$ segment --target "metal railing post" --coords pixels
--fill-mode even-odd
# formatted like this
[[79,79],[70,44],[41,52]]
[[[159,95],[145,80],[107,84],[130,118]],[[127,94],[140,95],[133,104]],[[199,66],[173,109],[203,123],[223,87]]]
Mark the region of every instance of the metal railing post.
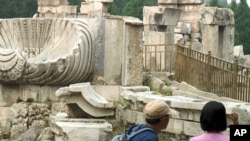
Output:
[[238,78],[237,80],[238,76],[238,59],[235,57],[233,65],[233,91],[232,89],[233,93],[232,98],[235,99],[237,99],[237,92],[238,84],[237,86],[238,82]]

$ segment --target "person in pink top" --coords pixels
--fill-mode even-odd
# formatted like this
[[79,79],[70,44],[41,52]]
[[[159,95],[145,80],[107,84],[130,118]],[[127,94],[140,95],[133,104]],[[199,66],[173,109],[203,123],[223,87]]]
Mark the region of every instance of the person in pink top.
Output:
[[[201,127],[204,132],[203,134],[190,138],[190,140],[188,141],[229,141],[229,136],[224,134],[223,131],[225,131],[227,127],[226,112],[224,105],[220,102],[215,101],[211,101],[207,103],[206,103],[203,108],[201,112],[200,119],[200,123]],[[231,116],[232,119],[234,124],[238,124],[238,115],[235,113],[234,112]]]

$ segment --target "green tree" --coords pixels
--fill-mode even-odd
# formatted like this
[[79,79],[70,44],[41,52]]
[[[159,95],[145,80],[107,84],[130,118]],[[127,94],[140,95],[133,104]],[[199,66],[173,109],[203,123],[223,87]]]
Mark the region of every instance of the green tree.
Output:
[[0,3],[0,18],[7,18],[24,17],[32,17],[37,11],[37,0],[21,0],[23,1],[17,0],[1,0]]
[[[237,16],[236,18],[237,13],[236,15],[238,4],[237,5],[236,0],[232,0],[230,4],[230,8],[234,13],[234,15],[235,23],[237,23]],[[235,25],[234,38],[234,44],[239,44],[240,43],[238,29],[237,31],[236,25]]]
[[[26,10],[24,15],[27,17],[32,17],[36,12],[37,14],[38,7],[37,0],[23,0],[26,1],[25,6],[25,8]],[[20,0],[19,1],[20,3]]]
[[214,7],[220,7],[218,1],[219,0],[211,0],[209,4],[209,6]]
[[241,44],[243,45],[243,49],[245,54],[250,54],[250,42],[249,38],[250,28],[250,18],[247,17],[250,17],[250,9],[246,1],[247,0],[240,0],[240,3],[238,4],[233,4],[232,2],[231,7],[234,12],[235,24],[235,44],[237,45]]
[[157,1],[155,0],[130,0],[123,9],[122,11],[122,15],[127,16],[131,16],[136,17],[140,19],[142,19],[143,15],[143,7],[146,6],[152,6],[157,5]]
[[79,13],[80,12],[80,8],[81,6],[82,0],[68,0],[69,4],[72,5],[76,5],[77,7],[77,12]]
[[224,8],[228,7],[228,5],[227,0],[205,0],[206,4],[211,7],[215,7]]
[[113,3],[110,4],[108,8],[108,13],[110,13],[112,15],[122,15],[122,10],[128,2],[130,0],[114,0]]
[[236,2],[236,0],[232,0],[230,4],[230,9],[235,13],[238,6]]

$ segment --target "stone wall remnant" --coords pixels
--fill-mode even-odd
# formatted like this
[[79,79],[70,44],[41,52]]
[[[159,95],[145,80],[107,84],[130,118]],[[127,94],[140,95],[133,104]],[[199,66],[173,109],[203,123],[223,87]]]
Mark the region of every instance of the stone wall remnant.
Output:
[[[148,45],[153,44],[163,44],[171,46],[171,44],[176,44],[178,40],[183,45],[188,47],[190,45],[196,50],[200,51],[204,53],[208,53],[208,51],[211,51],[212,55],[229,61],[233,60],[234,33],[234,19],[233,12],[229,9],[223,8],[209,7],[205,7],[205,3],[204,0],[158,0],[158,6],[144,7],[143,11],[144,35],[144,44]],[[157,70],[158,68],[162,68],[161,64],[164,64],[162,60],[167,60],[164,58],[161,60],[153,55],[152,54],[151,58],[144,58],[145,62],[150,63],[149,59],[153,60],[157,59],[156,63],[151,63],[152,65],[151,71]],[[164,15],[171,15],[169,16],[162,16],[157,13],[164,11],[161,9],[172,9],[179,10],[181,14],[173,14],[173,12],[168,10]],[[170,30],[171,24],[168,23],[174,20],[172,19],[177,20],[177,24],[173,26],[174,30]],[[163,51],[167,48],[162,48],[159,46],[159,50]],[[167,22],[166,26],[161,25],[163,22]],[[150,66],[149,64],[145,64],[145,66]],[[169,60],[172,58],[166,58]]]
[[203,52],[208,53],[208,51],[212,51],[210,52],[215,56],[226,60],[231,61],[235,58],[233,57],[234,37],[234,15],[231,9],[223,8],[210,7],[208,8],[204,8],[202,12],[202,26],[201,30],[202,34],[202,38]]
[[116,84],[127,85],[141,85],[143,81],[142,70],[143,72],[142,63],[142,44],[143,46],[142,39],[142,21],[136,18],[128,17],[111,16],[107,16],[105,20],[105,40],[104,71],[104,79],[107,84],[111,84],[118,85]]
[[[167,128],[163,130],[163,134],[165,133],[177,135],[170,140],[176,140],[180,136],[184,137],[183,141],[188,141],[190,137],[202,134],[203,130],[201,129],[199,121],[200,121],[200,115],[202,108],[209,100],[193,98],[182,96],[164,96],[151,91],[138,91],[136,92],[132,90],[127,90],[122,92],[121,93],[121,99],[117,106],[116,116],[117,120],[130,124],[138,124],[145,123],[143,111],[143,107],[150,101],[155,100],[155,99],[164,101],[169,104],[172,108],[176,110],[180,113],[179,117],[170,118],[169,124]],[[226,109],[227,121],[228,125],[234,124],[233,123],[230,117],[230,113],[236,112],[239,116],[239,123],[244,124],[250,124],[250,119],[249,117],[250,113],[249,111],[250,107],[248,103],[240,102],[230,102],[226,101],[222,101]],[[229,136],[229,128],[223,132]],[[215,100],[217,99],[212,99]]]
[[38,0],[38,16],[36,17],[43,18],[56,18],[73,17],[77,17],[77,6],[75,6],[69,5],[69,4],[68,0]]
[[80,13],[78,13],[78,17],[81,18],[94,17],[99,16],[101,17],[108,14],[108,5],[114,1],[112,0],[84,0],[86,1],[81,3]]

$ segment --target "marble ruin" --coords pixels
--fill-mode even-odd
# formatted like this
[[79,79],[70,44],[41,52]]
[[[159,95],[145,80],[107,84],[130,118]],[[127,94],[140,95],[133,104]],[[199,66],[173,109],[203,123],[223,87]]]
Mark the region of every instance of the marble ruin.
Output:
[[[204,0],[158,0],[158,6],[149,7],[145,6],[143,10],[143,17],[144,33],[145,35],[144,40],[144,44],[166,44],[166,46],[162,46],[158,51],[162,50],[166,50],[173,51],[174,45],[178,41],[186,46],[191,45],[193,49],[203,52],[207,54],[209,50],[215,56],[229,61],[233,61],[234,34],[234,18],[233,13],[230,9],[213,7],[205,7]],[[166,56],[159,59],[158,57],[156,64],[152,62],[155,68],[163,68],[162,70],[169,70],[168,68],[164,68],[166,66],[161,66],[164,59],[171,60],[173,65],[174,60],[174,56],[168,57],[170,56]],[[152,48],[148,50],[155,50]],[[148,63],[144,65],[149,66]],[[153,53],[153,57],[155,57]]]
[[68,84],[85,81],[92,71],[94,61],[93,56],[94,45],[93,44],[93,37],[89,22],[82,19],[47,19],[38,18],[34,19],[4,19],[0,21],[2,26],[0,42],[1,50],[0,59],[1,63],[0,72],[0,82],[4,83],[29,84],[63,85]]
[[42,18],[46,18],[51,17],[58,18],[73,17],[77,17],[77,6],[75,6],[69,5],[69,4],[68,0],[53,0],[55,1],[49,0],[38,0],[38,8],[37,12],[36,17]]
[[[218,57],[232,61],[234,37],[234,20],[232,10],[204,6],[204,0],[158,0],[158,6],[145,6],[143,10],[143,21],[137,18],[110,15],[107,11],[108,5],[114,0],[86,0],[81,3],[80,13],[77,13],[76,6],[69,5],[68,0],[38,0],[38,9],[33,18],[0,19],[0,140],[63,141],[109,141],[112,136],[114,125],[107,120],[111,119],[128,124],[144,123],[142,110],[146,103],[154,99],[159,99],[167,102],[172,107],[180,112],[180,117],[171,118],[169,127],[163,132],[170,140],[187,141],[189,137],[196,135],[202,132],[199,126],[199,117],[202,106],[209,100],[221,100],[227,108],[227,116],[233,112],[238,112],[240,124],[250,124],[250,107],[248,103],[220,97],[214,94],[200,91],[184,82],[178,83],[169,79],[165,73],[163,77],[151,77],[152,85],[155,89],[171,89],[172,96],[167,96],[150,90],[149,86],[143,86],[143,72],[144,66],[143,59],[147,59],[143,53],[143,45],[152,44],[165,44],[160,50],[169,50],[174,51],[174,46],[177,41],[185,45],[192,44],[193,48],[206,53],[210,50]],[[155,64],[157,68],[161,61],[168,59],[174,61],[173,56],[167,56]],[[228,124],[233,123],[228,117]],[[166,87],[165,82],[172,85]]]
[[[108,101],[103,97],[101,97],[98,93],[97,94],[93,88],[92,88],[90,83],[80,83],[76,84],[73,84],[68,87],[63,87],[58,89],[55,93],[59,100],[67,104],[77,104],[80,108],[81,109],[89,115],[93,117],[101,117],[110,116],[114,115],[114,105],[113,103]],[[84,117],[84,115],[82,115],[78,117]],[[72,107],[72,112],[74,109],[74,107]],[[70,105],[69,108],[71,107]]]

